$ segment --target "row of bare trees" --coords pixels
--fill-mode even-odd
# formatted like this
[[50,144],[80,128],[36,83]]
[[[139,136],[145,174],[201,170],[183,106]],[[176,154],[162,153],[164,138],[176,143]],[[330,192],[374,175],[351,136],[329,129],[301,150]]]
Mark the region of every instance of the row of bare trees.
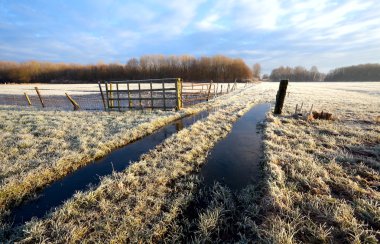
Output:
[[312,66],[310,70],[307,70],[305,67],[299,66],[294,67],[294,68],[286,66],[286,67],[282,66],[280,67],[272,70],[272,71],[269,77],[271,81],[277,81],[283,79],[288,79],[292,81],[323,81],[325,77],[325,74],[318,71],[318,69],[316,66]]
[[0,82],[18,82],[22,83],[37,82],[95,82],[99,80],[138,79],[180,77],[187,81],[197,81],[214,80],[220,82],[228,82],[252,78],[252,71],[242,59],[236,59],[218,55],[218,56],[196,58],[192,56],[184,55],[180,56],[149,55],[151,56],[143,56],[138,59],[135,58],[129,59],[125,65],[116,63],[106,64],[101,63],[94,65],[86,65],[59,63],[55,63],[31,61],[22,63],[10,62],[0,62]]
[[325,74],[318,71],[317,67],[314,66],[309,70],[301,66],[293,67],[295,68],[282,66],[278,68],[273,69],[269,77],[273,81],[278,81],[282,79],[288,79],[292,81],[380,81],[380,64],[361,64],[357,65],[337,68]]
[[380,64],[360,64],[362,65],[357,65],[353,66],[345,67],[338,68],[333,70],[328,73],[325,79],[325,81],[380,81]]

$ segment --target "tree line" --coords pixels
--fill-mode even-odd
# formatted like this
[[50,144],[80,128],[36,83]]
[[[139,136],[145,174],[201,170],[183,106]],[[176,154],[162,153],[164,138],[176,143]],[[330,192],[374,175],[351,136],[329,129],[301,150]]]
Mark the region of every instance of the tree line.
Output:
[[360,65],[356,65],[345,67],[337,68],[329,72],[326,76],[325,81],[380,81],[380,64],[362,64]]
[[342,67],[334,69],[330,71],[326,74],[319,72],[317,67],[314,66],[309,70],[301,66],[292,67],[284,66],[278,67],[280,68],[273,69],[269,77],[270,80],[274,81],[278,81],[282,79],[288,79],[292,81],[380,81],[380,64],[363,64],[359,65],[355,65],[346,67]]
[[288,79],[292,81],[323,81],[325,77],[325,74],[318,71],[318,69],[316,66],[312,66],[310,70],[307,70],[305,67],[299,66],[294,67],[294,68],[286,66],[286,67],[282,66],[280,67],[272,70],[272,71],[269,77],[271,81],[278,81],[282,79]]
[[126,64],[121,64],[115,63],[107,64],[101,63],[93,65],[87,65],[60,63],[41,62],[33,61],[18,63],[0,61],[0,82],[7,82],[25,83],[44,82],[48,83],[53,82],[72,82],[81,83],[96,82],[100,80],[116,80],[139,79],[168,78],[180,77],[187,81],[207,81],[212,80],[220,82],[230,82],[237,80],[251,79],[253,75],[252,71],[242,59],[236,58],[231,58],[219,55],[210,57],[201,57],[197,58],[185,55],[179,56],[150,55],[129,59]]

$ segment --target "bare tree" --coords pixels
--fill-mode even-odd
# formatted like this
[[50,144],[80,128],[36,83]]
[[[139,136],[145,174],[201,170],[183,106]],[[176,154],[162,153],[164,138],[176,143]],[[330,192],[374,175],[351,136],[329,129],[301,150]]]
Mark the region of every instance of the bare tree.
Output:
[[204,57],[196,58],[192,56],[174,56],[152,55],[147,55],[139,58],[140,59],[133,58],[127,61],[125,65],[114,63],[109,64],[101,63],[94,65],[85,65],[56,63],[38,62],[34,61],[22,63],[6,62],[0,62],[0,81],[11,82],[47,82],[56,81],[63,82],[70,80],[77,82],[92,82],[104,79],[142,79],[153,78],[180,77],[187,81],[206,81],[213,80],[219,82],[233,82],[235,79],[240,80],[247,79],[252,77],[252,72],[242,59],[235,59],[219,55],[211,57]]
[[253,77],[256,78],[260,79],[261,71],[261,65],[259,63],[255,63],[253,66],[252,70],[253,72]]
[[292,81],[323,81],[324,75],[324,74],[319,72],[316,66],[313,66],[310,70],[310,71],[305,68],[301,66],[297,66],[293,68],[291,67],[284,67],[282,66],[280,67],[272,70],[270,77],[271,80],[276,81],[277,81],[281,79],[289,79]]
[[360,64],[362,65],[357,65],[353,66],[336,68],[328,73],[325,79],[327,81],[380,81],[380,64]]

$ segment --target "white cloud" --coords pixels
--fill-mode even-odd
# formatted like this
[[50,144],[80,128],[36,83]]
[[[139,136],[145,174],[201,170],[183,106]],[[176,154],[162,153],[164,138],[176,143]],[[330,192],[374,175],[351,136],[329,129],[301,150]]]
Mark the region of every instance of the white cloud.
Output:
[[159,36],[164,37],[168,37],[177,36],[183,33],[188,26],[193,22],[197,12],[198,7],[205,1],[203,0],[194,0],[192,1],[180,0],[164,2],[160,3],[160,7],[165,9],[164,14],[159,15],[149,23],[145,27],[149,34],[155,34],[159,33]]
[[217,22],[220,18],[218,14],[211,14],[203,19],[197,23],[198,30],[199,29],[203,31],[207,31],[220,30],[226,28],[220,24],[217,23]]
[[235,18],[235,25],[240,26],[249,30],[259,29],[266,30],[273,30],[277,29],[279,17],[281,16],[281,9],[279,0],[269,0],[265,1],[255,0],[240,0],[236,1],[236,5],[234,9]]

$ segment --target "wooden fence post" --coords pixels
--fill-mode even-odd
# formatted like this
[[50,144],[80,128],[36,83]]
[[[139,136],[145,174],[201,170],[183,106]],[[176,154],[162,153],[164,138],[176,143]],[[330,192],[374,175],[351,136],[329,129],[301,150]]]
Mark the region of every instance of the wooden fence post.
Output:
[[275,107],[274,114],[281,114],[286,94],[286,92],[287,86],[289,81],[287,80],[281,80],[280,83],[278,93],[277,91],[276,102]]
[[42,106],[44,109],[45,106],[40,93],[38,87],[35,87],[35,89],[36,91]]
[[105,82],[106,95],[107,105],[107,111],[110,111],[110,104],[109,95],[108,86],[108,82]]
[[151,105],[151,109],[152,111],[154,106],[153,105],[153,85],[151,81],[150,83],[150,93]]
[[180,79],[181,80],[180,83],[180,90],[179,88],[180,94],[180,103],[181,107],[180,105],[181,109],[183,106],[183,96],[182,98],[183,90],[183,85],[182,85],[184,81]]
[[113,91],[112,87],[112,83],[110,81],[110,87],[109,88],[110,92],[109,97],[111,105],[112,108],[114,106],[113,95],[112,89]]
[[143,109],[141,95],[141,84],[139,81],[138,86],[139,91],[138,89],[139,97],[139,104],[141,109]]
[[211,79],[209,86],[207,98],[206,102],[207,100],[208,102],[210,97],[211,87],[213,82]]
[[106,110],[106,105],[104,95],[102,89],[101,84],[102,83],[98,82],[100,92],[103,104],[104,110],[105,112]]
[[33,105],[32,104],[26,92],[24,92],[24,94],[25,96],[29,106]]
[[166,102],[165,87],[165,82],[163,79],[162,83],[163,95],[163,102],[164,110],[166,110]]
[[66,96],[72,104],[74,108],[74,110],[76,110],[80,109],[80,107],[78,103],[70,96],[66,93],[65,94]]
[[118,110],[120,113],[121,110],[120,101],[119,88],[118,83],[116,83],[116,87],[117,97]]
[[176,108],[177,106],[176,110],[180,110],[182,107],[182,82],[181,78],[178,78],[175,84],[176,92],[176,98],[177,96],[176,103]]
[[132,105],[130,94],[130,88],[129,83],[127,83],[128,97],[128,103],[129,109],[131,109]]

